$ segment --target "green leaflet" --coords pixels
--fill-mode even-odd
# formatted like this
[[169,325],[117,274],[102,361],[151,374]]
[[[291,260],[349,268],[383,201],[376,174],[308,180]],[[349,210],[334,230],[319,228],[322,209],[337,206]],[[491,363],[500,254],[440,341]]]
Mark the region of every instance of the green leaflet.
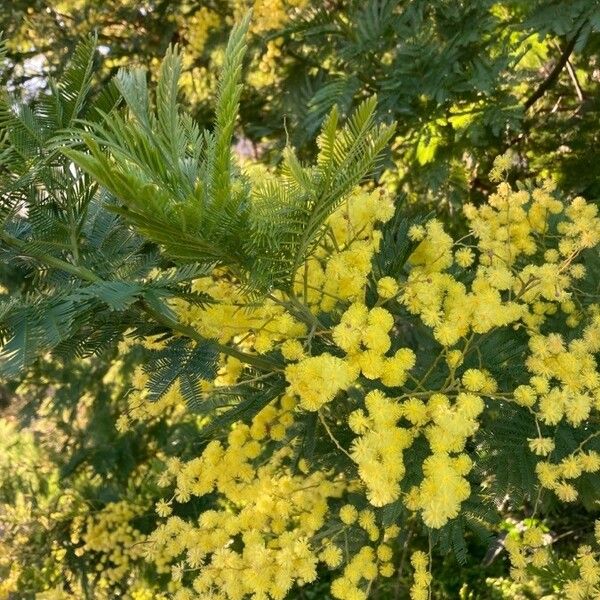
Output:
[[395,129],[395,124],[376,124],[376,97],[371,97],[360,104],[343,127],[339,127],[339,113],[335,107],[328,115],[318,140],[319,152],[315,165],[303,165],[288,146],[281,169],[274,175],[254,184],[236,167],[231,148],[241,92],[241,77],[249,19],[248,15],[233,29],[227,47],[218,92],[213,130],[202,132],[182,110],[177,98],[181,61],[176,47],[169,49],[161,66],[155,94],[149,89],[145,71],[139,69],[119,72],[115,82],[125,101],[127,112],[107,114],[102,124],[88,124],[90,133],[73,132],[74,139],[82,139],[88,152],[65,147],[64,153],[120,201],[121,205],[110,207],[138,230],[146,238],[160,245],[166,255],[179,263],[215,264],[227,266],[253,291],[266,292],[274,288],[290,289],[294,274],[314,250],[320,239],[325,221],[345,197],[377,165]]

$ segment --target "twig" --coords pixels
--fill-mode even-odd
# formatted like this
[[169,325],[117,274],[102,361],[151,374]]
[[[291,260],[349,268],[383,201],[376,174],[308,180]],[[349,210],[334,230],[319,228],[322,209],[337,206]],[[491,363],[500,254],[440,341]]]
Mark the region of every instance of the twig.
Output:
[[524,105],[525,110],[529,109],[532,105],[544,95],[547,90],[553,86],[558,78],[560,73],[567,63],[573,51],[585,24],[583,23],[564,49],[558,61],[548,76],[531,95],[525,102]]
[[566,64],[567,71],[572,81],[578,98],[580,103],[584,102],[584,98],[582,89],[574,69],[569,59]]
[[412,522],[406,538],[403,545],[403,549],[398,569],[394,595],[394,600],[399,600],[400,594],[402,583],[402,575],[408,552],[410,542],[413,532]]
[[322,424],[331,440],[338,449],[346,455],[349,459],[353,461],[352,457],[341,445],[335,437],[326,422],[321,412],[318,410],[318,416],[321,423]]

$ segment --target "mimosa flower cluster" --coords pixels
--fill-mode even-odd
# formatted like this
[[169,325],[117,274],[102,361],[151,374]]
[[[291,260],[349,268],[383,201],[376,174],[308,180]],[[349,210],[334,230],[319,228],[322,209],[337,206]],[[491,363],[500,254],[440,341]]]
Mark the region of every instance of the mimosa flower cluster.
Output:
[[[195,495],[215,494],[226,511],[208,512],[196,526],[173,516],[149,538],[155,542],[147,556],[163,569],[169,563],[181,587],[176,598],[284,598],[293,584],[306,585],[315,579],[317,565],[343,571],[330,590],[337,599],[366,598],[376,577],[394,573],[393,563],[379,564],[378,550],[386,535],[377,511],[395,502],[433,531],[460,517],[463,503],[477,493],[482,482],[473,476],[482,422],[506,404],[520,410],[538,433],[522,441],[537,463],[538,490],[549,490],[564,502],[577,500],[577,478],[600,471],[599,454],[591,448],[597,436],[591,431],[572,452],[556,457],[552,428],[559,424],[585,431],[598,415],[600,378],[594,356],[600,346],[599,307],[578,297],[578,288],[587,278],[583,255],[600,242],[600,223],[596,207],[579,198],[567,203],[559,200],[551,183],[515,190],[504,180],[483,206],[466,205],[464,210],[469,234],[456,241],[436,218],[408,229],[413,248],[402,274],[373,276],[372,263],[382,244],[381,226],[393,216],[393,205],[377,192],[356,192],[330,217],[329,234],[297,274],[292,297],[308,309],[309,319],[287,309],[288,293],[277,291],[258,307],[248,303],[234,278],[223,272],[197,282],[196,287],[219,301],[207,308],[177,304],[181,318],[207,336],[239,344],[245,351],[266,355],[277,352],[283,359],[287,389],[281,400],[264,408],[251,423],[234,423],[226,445],[212,441],[197,460],[169,467],[173,477],[173,507]],[[480,340],[499,330],[513,331],[529,339],[519,383],[508,389],[477,357]],[[320,436],[332,454],[313,463],[297,456],[302,421],[315,412]],[[409,322],[429,329],[439,349],[439,356],[424,356],[401,332]],[[415,572],[412,598],[428,597],[430,560],[416,553],[412,562]],[[364,537],[350,557],[335,543],[336,534],[349,529]],[[332,527],[339,502],[360,493],[373,511],[346,502],[338,528]],[[416,466],[405,458],[418,447],[428,449]],[[261,577],[237,578],[227,571],[260,570]],[[229,386],[248,377],[240,364]],[[504,158],[497,162],[495,177],[501,178],[507,166]],[[572,334],[554,332],[561,322]],[[220,378],[226,373],[228,360],[223,359]],[[335,467],[347,460],[353,469]],[[285,483],[285,493],[273,491]]]
[[[179,451],[174,443],[168,455],[148,441],[148,465],[135,471],[134,482],[153,482],[142,499],[110,501],[99,510],[85,512],[81,501],[70,525],[70,543],[51,555],[57,572],[67,572],[65,552],[98,565],[98,598],[126,590],[124,598],[188,600],[284,600],[300,587],[317,585],[328,576],[331,596],[339,600],[367,600],[375,588],[397,578],[406,595],[415,600],[433,597],[436,540],[486,502],[500,504],[510,494],[498,487],[494,463],[499,435],[493,427],[509,410],[525,425],[511,433],[516,449],[532,467],[533,490],[525,491],[533,524],[511,530],[502,545],[510,560],[513,582],[506,598],[530,582],[545,590],[538,570],[552,571],[560,562],[553,549],[554,539],[543,525],[544,502],[573,503],[586,500],[586,485],[600,474],[600,377],[597,360],[600,344],[600,305],[595,302],[592,268],[600,241],[598,208],[580,198],[563,202],[550,182],[513,188],[503,178],[509,163],[502,157],[491,174],[501,182],[486,204],[464,206],[465,232],[452,237],[439,219],[417,220],[406,226],[408,250],[403,268],[388,271],[379,259],[395,209],[391,199],[379,191],[355,189],[330,217],[319,246],[299,269],[290,287],[259,299],[224,268],[195,281],[192,289],[210,299],[202,306],[175,299],[171,305],[180,320],[206,338],[237,348],[239,355],[220,354],[215,379],[198,381],[200,395],[217,409],[198,416],[188,413],[177,380],[159,400],[148,402],[149,373],[139,365],[124,374],[116,366],[106,378],[118,380],[114,394],[127,406],[116,425],[120,435],[164,425],[193,428],[197,441]],[[567,597],[585,600],[597,596],[600,569],[594,544],[581,543],[567,577],[559,570],[551,585]],[[262,404],[232,419],[209,437],[202,433],[218,417],[238,408],[240,390],[256,390]],[[0,589],[13,591],[24,566],[14,563]],[[244,364],[243,355],[262,358],[271,369]],[[144,339],[146,350],[161,349],[162,339]],[[119,348],[124,356],[140,341],[128,339]],[[497,334],[505,335],[491,353],[487,346]],[[61,599],[60,590],[49,589],[47,598]],[[262,396],[273,385],[273,397]]]

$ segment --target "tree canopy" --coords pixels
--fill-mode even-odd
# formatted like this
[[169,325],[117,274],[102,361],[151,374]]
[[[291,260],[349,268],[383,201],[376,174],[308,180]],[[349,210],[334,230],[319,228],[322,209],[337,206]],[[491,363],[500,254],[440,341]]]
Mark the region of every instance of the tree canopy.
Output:
[[591,599],[600,594],[600,269],[599,164],[600,2],[595,0],[374,0],[40,1],[17,1],[0,6],[0,484],[0,600],[147,600],[314,600]]

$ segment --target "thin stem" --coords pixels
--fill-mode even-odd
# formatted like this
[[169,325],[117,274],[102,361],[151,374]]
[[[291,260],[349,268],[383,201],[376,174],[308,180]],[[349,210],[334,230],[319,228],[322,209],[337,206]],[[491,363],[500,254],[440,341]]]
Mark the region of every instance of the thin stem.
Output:
[[431,585],[432,579],[431,575],[432,569],[432,549],[433,545],[432,542],[431,531],[429,531],[428,536],[428,555],[429,559],[428,568],[430,576],[428,583],[428,600],[432,600],[432,590]]
[[420,386],[423,387],[426,381],[433,371],[438,364],[444,353],[440,352],[436,357],[423,377],[420,382]]
[[12,236],[4,231],[0,231],[0,239],[6,244],[18,250],[28,256],[39,260],[49,266],[59,269],[86,281],[92,283],[99,283],[103,281],[100,277],[90,270],[85,267],[74,265],[68,262],[50,255],[37,251],[29,246],[26,242]]
[[404,541],[402,553],[398,569],[394,595],[394,600],[398,600],[400,593],[402,585],[402,575],[404,568],[410,545],[410,541],[413,534],[413,524],[411,521],[411,524],[405,541]]
[[548,76],[524,103],[524,108],[527,110],[539,99],[544,95],[546,91],[552,87],[557,80],[560,73],[567,63],[571,54],[584,27],[585,23],[583,23],[576,32],[564,49],[556,64]]
[[321,423],[322,424],[331,440],[338,449],[345,454],[348,458],[354,462],[351,456],[341,445],[335,437],[332,432],[324,418],[324,417],[320,411],[318,411],[318,416]]

